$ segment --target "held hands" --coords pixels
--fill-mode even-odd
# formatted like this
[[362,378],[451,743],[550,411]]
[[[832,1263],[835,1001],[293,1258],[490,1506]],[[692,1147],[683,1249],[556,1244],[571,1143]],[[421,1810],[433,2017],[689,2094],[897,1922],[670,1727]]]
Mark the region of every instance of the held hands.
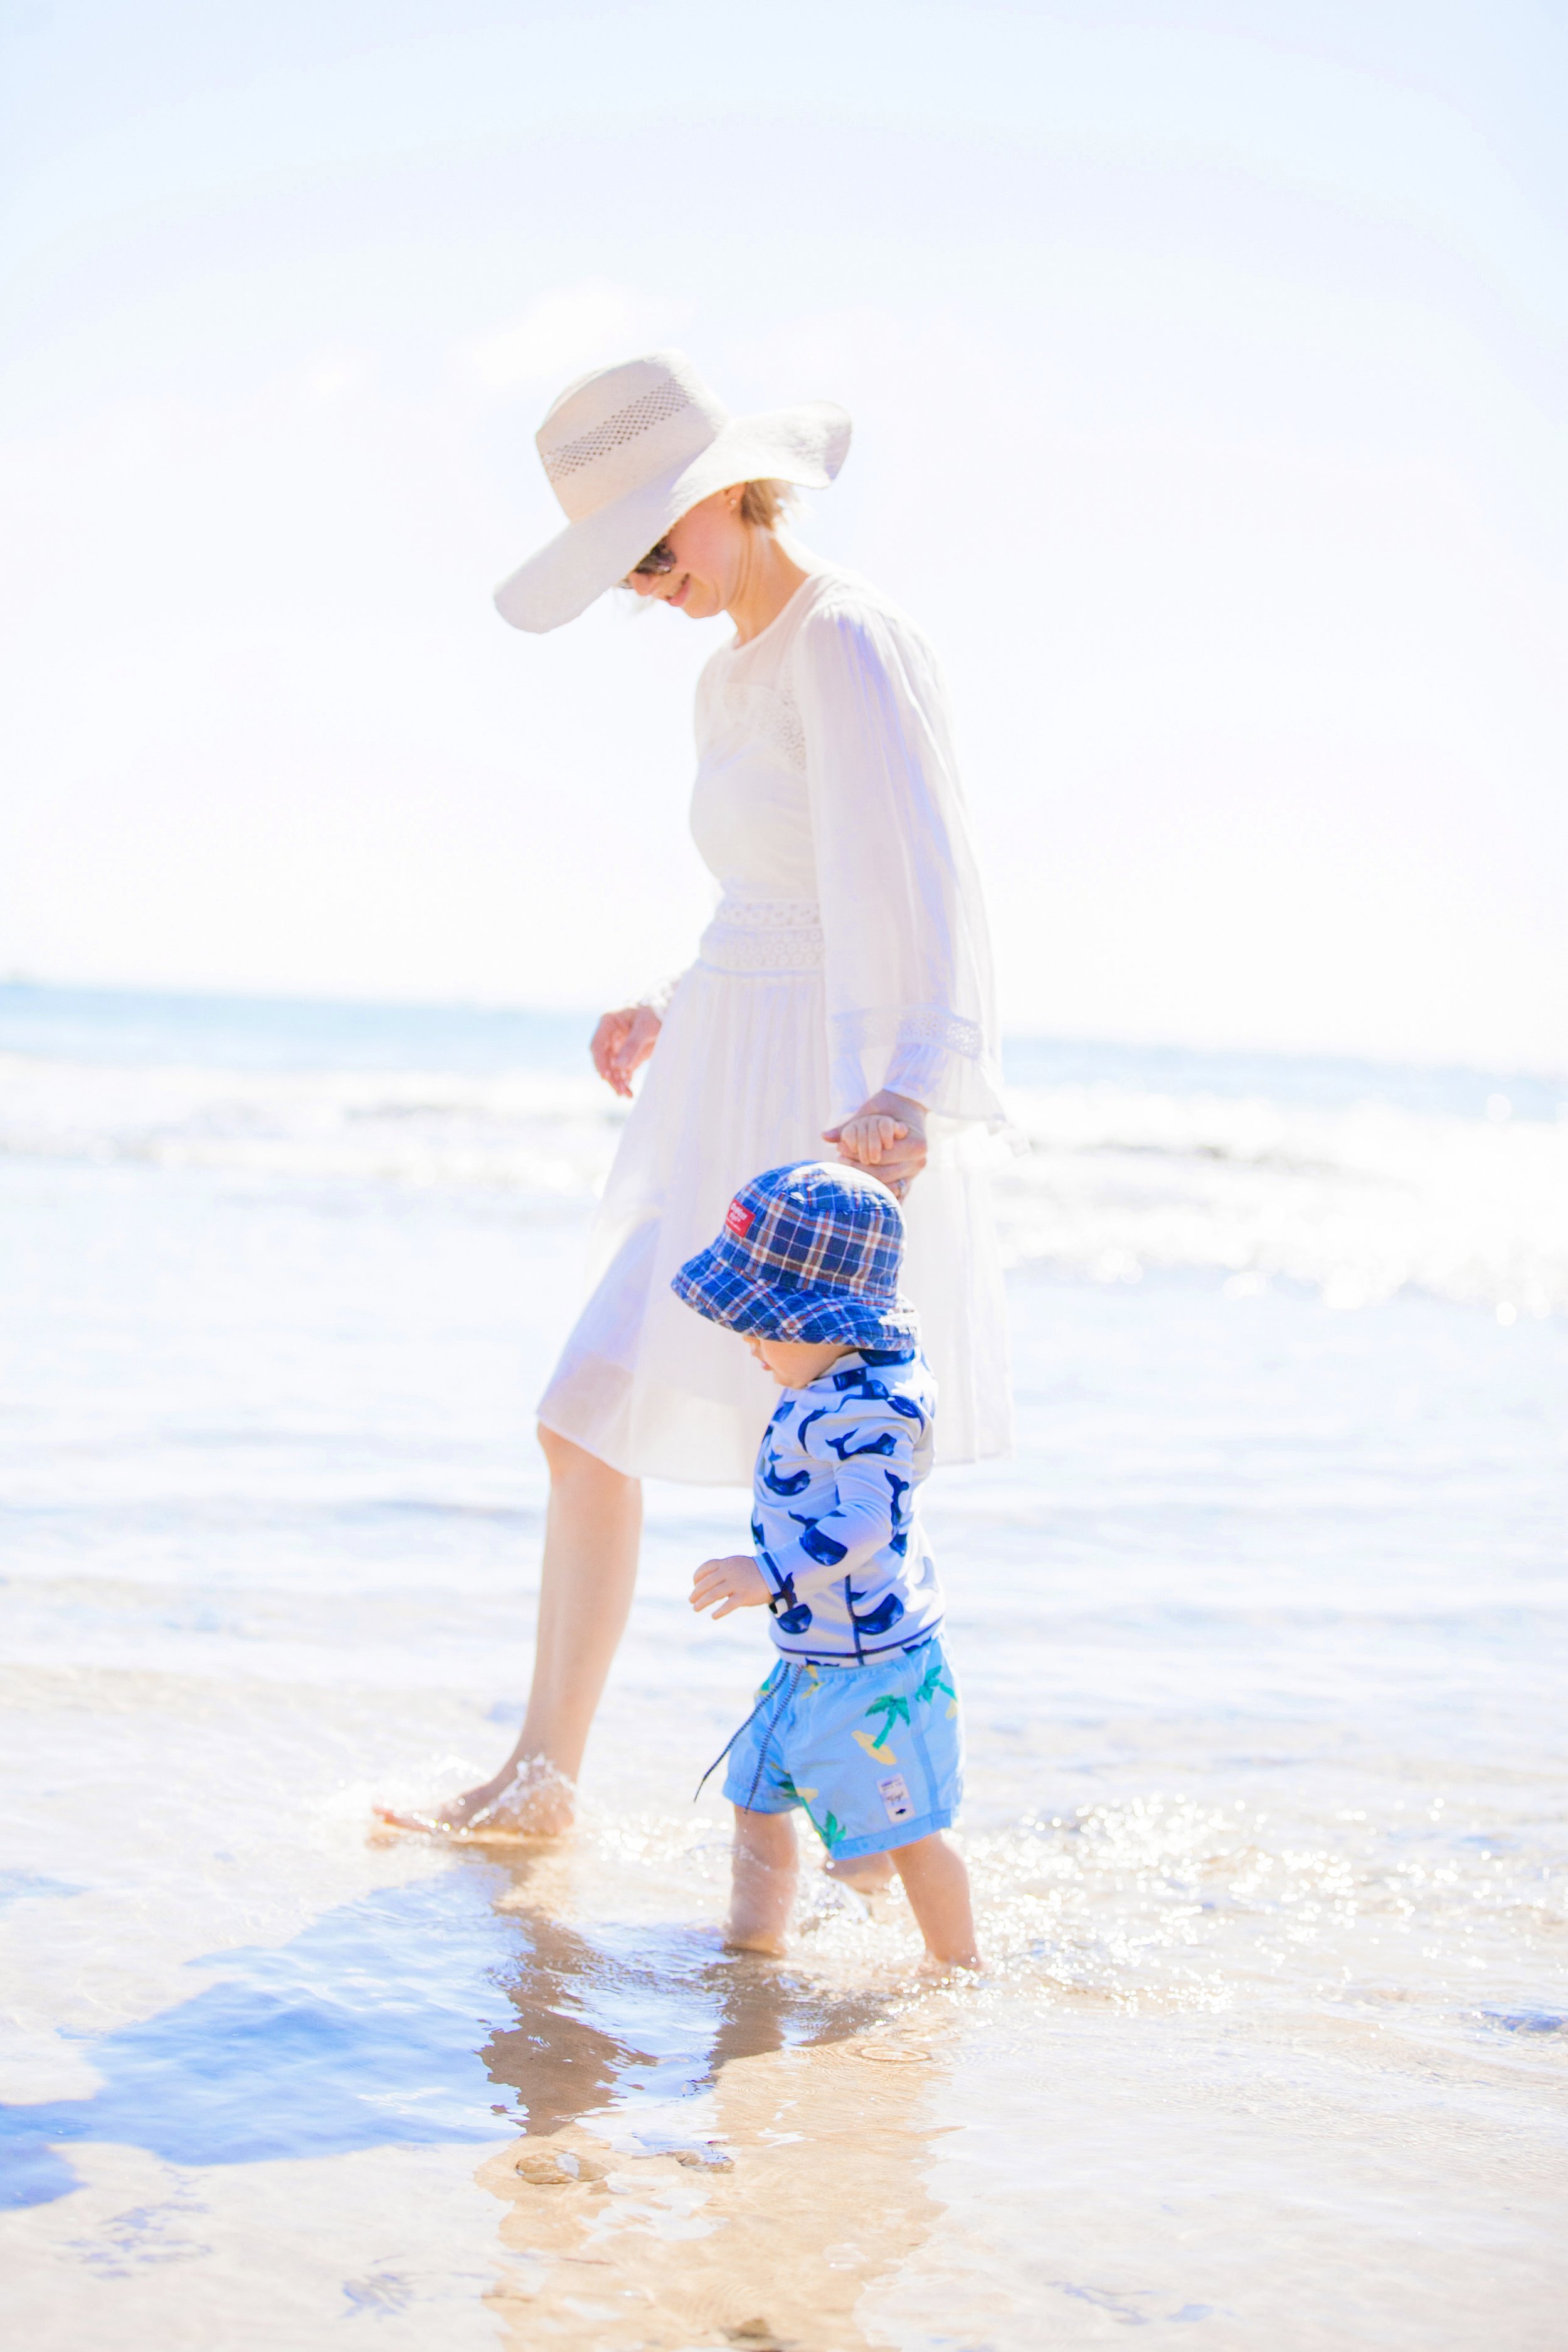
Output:
[[595,1069],[616,1095],[628,1099],[631,1094],[630,1078],[652,1055],[661,1026],[660,1015],[647,1005],[623,1007],[604,1014],[596,1027],[590,1048]]
[[841,1160],[865,1168],[901,1199],[927,1161],[924,1108],[911,1099],[885,1089],[870,1098],[856,1114],[823,1134],[826,1141],[837,1144]]
[[767,1584],[753,1557],[744,1554],[707,1560],[696,1570],[690,1599],[691,1608],[700,1613],[712,1607],[714,1621],[742,1608],[765,1605],[769,1597]]

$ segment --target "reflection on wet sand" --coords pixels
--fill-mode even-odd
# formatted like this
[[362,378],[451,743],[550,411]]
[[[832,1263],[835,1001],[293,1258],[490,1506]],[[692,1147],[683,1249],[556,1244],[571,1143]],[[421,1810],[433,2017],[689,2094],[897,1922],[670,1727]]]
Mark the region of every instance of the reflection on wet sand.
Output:
[[813,1991],[781,1969],[751,1969],[687,1929],[626,1931],[623,1949],[615,1928],[601,1924],[589,1938],[545,1907],[564,1889],[557,1857],[513,1864],[510,1886],[496,1905],[527,1937],[525,1952],[505,1987],[520,2022],[496,2028],[480,2053],[494,2084],[517,2093],[531,2137],[551,2132],[629,2094],[678,2100],[707,2088],[732,2061],[796,2045],[840,2041],[875,2024],[887,2002],[865,1991],[834,1996]]
[[[922,2186],[942,2028],[934,2014],[889,2021],[888,2000],[865,1993],[835,1996],[807,1988],[784,1965],[747,1956],[724,1957],[686,1930],[638,1934],[622,1953],[604,1929],[589,1939],[546,1909],[557,1870],[521,1864],[501,1906],[524,1927],[530,1952],[507,1989],[520,2022],[495,2030],[483,2053],[493,2082],[517,2092],[528,2113],[527,2135],[481,2166],[476,2179],[504,2203],[502,2276],[489,2300],[506,2326],[506,2343],[667,2352],[701,2341],[826,2352],[869,2344],[853,2315],[866,2286],[897,2267],[925,2241],[937,2209]],[[687,2122],[667,2102],[696,2101]]]

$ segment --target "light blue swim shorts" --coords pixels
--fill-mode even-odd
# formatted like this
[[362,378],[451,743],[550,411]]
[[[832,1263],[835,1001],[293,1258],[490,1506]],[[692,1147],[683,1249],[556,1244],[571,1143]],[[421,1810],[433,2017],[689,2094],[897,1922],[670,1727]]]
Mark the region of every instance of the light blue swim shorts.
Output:
[[940,1638],[934,1637],[914,1649],[864,1665],[818,1665],[781,1657],[757,1695],[758,1708],[731,1746],[723,1794],[748,1811],[773,1813],[802,1806],[835,1859],[846,1859],[908,1845],[950,1825],[963,1796],[963,1725],[954,1679]]

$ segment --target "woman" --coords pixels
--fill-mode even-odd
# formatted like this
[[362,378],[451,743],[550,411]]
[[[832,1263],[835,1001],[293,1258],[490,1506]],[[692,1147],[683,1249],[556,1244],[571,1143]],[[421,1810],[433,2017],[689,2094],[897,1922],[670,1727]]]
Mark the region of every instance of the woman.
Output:
[[847,452],[849,418],[827,402],[732,420],[680,353],[664,352],[584,378],[555,402],[536,439],[569,527],[496,592],[505,619],[535,633],[564,624],[617,582],[697,620],[728,613],[736,635],[711,657],[699,682],[693,834],[723,893],[695,963],[667,997],[606,1013],[592,1042],[595,1069],[622,1097],[647,1064],[594,1232],[591,1294],[539,1407],[551,1478],[534,1674],[523,1733],[501,1771],[445,1810],[440,1826],[546,1832],[565,1826],[591,1721],[630,1606],[638,1549],[641,1475],[744,1485],[773,1401],[771,1382],[727,1335],[688,1312],[669,1291],[670,1275],[718,1229],[731,1197],[748,1177],[841,1141],[901,1194],[921,1176],[909,1213],[908,1287],[921,1314],[941,1396],[942,1458],[965,1460],[1006,1451],[1010,1424],[999,1269],[980,1173],[965,1162],[964,1139],[1001,1122],[989,950],[939,674],[922,638],[884,597],[778,535],[788,485],[826,486]]

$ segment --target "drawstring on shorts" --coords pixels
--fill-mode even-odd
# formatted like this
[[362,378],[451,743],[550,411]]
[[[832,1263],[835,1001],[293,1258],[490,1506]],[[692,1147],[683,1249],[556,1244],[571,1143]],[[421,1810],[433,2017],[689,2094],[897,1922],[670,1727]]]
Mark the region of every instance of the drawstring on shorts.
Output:
[[[781,1685],[776,1685],[771,1674],[751,1712],[736,1729],[702,1776],[691,1801],[696,1804],[709,1779],[729,1755],[736,1742],[755,1720],[770,1698]],[[792,1675],[797,1682],[806,1670],[804,1666],[798,1665],[786,1671],[786,1679]]]

